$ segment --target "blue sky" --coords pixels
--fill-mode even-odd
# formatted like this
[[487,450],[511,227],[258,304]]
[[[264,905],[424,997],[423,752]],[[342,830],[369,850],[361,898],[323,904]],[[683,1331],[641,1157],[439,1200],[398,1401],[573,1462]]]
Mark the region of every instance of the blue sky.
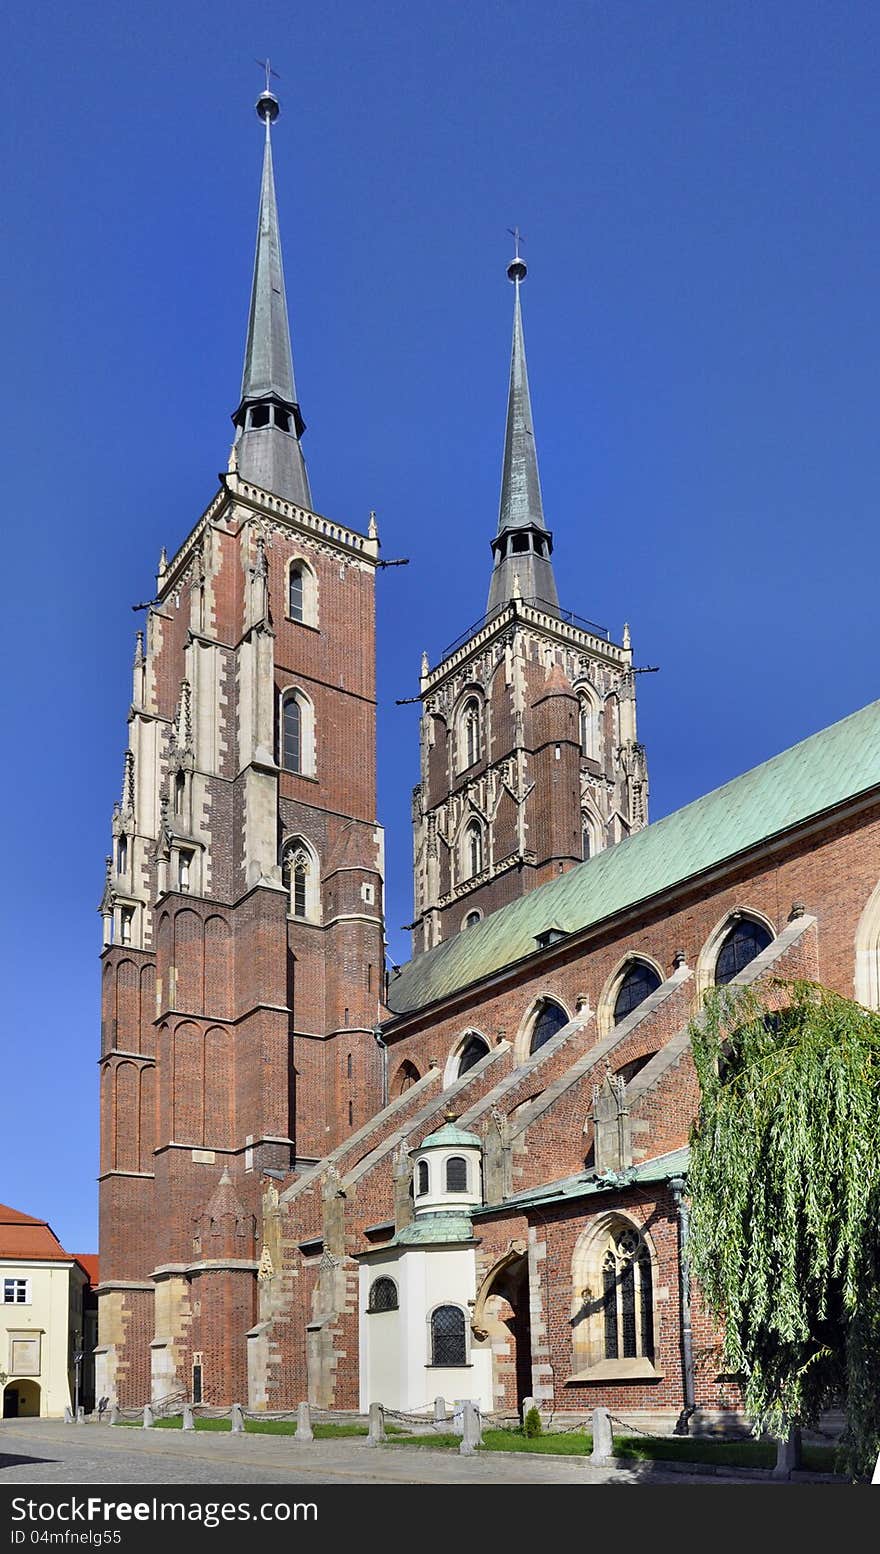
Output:
[[880,99],[876,91],[880,10],[868,3],[562,3],[277,3],[49,4],[11,9],[5,21],[4,224],[0,277],[5,369],[4,844],[4,1131],[0,1199],[48,1219],[71,1250],[96,1246],[99,895],[124,745],[137,601],[150,597],[160,546],[176,547],[211,496],[227,455],[239,383],[258,196],[261,128],[251,107],[262,82],[252,59],[269,53],[280,71],[276,171],[299,393],[308,425],[305,445],[316,508],[360,528],[376,508],[385,551],[412,563],[379,576],[379,814],[388,831],[390,953],[403,959],[411,910],[409,794],[418,776],[417,711],[394,700],[415,694],[421,649],[432,657],[484,612],[498,499],[511,319],[507,227],[519,223],[531,272],[522,298],[540,467],[563,604],[619,632],[630,621],[638,663],[661,666],[639,684],[654,819],[880,695],[877,631],[880,356]]

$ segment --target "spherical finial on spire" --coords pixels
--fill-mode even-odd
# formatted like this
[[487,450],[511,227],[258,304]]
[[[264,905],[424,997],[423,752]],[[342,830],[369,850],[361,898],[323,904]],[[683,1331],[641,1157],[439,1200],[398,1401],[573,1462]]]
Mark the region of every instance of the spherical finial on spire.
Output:
[[527,272],[527,267],[524,261],[520,256],[516,256],[510,263],[507,268],[507,274],[510,281],[514,283],[518,283],[525,279]]
[[267,88],[260,95],[255,106],[258,117],[265,122],[273,123],[280,113],[280,104],[274,94]]

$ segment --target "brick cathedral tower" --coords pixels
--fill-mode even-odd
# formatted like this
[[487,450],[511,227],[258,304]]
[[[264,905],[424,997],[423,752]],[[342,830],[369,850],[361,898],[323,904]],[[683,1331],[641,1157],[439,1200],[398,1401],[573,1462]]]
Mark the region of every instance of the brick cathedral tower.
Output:
[[257,239],[242,387],[229,466],[216,493],[175,556],[162,558],[144,635],[138,633],[121,796],[114,810],[104,896],[101,1091],[99,1395],[136,1405],[177,1390],[211,1401],[247,1397],[245,1334],[255,1319],[261,1171],[283,1179],[322,1156],[382,1105],[382,1055],[375,1037],[383,981],[382,834],[376,822],[374,588],[379,539],[315,514],[302,449],[304,425],[294,381],[273,172],[271,130],[279,105],[267,88],[256,105],[266,132]]
[[560,609],[552,563],[553,538],[545,523],[530,402],[520,296],[527,268],[517,251],[507,273],[514,286],[513,338],[498,527],[492,546],[494,561],[485,618],[432,669],[424,658],[421,679],[421,780],[413,795],[415,913],[412,948],[417,955],[471,926],[492,911],[647,824],[646,753],[637,740],[635,682],[628,628],[618,646],[605,630]]

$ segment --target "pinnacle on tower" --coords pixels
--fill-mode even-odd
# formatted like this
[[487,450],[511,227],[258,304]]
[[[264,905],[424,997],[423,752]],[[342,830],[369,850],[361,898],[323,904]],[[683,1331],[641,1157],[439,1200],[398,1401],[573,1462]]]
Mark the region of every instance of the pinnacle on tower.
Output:
[[519,288],[528,270],[519,253],[519,236],[516,232],[516,253],[506,272],[515,288],[514,317],[506,429],[498,525],[492,548],[495,558],[486,611],[491,614],[504,607],[515,594],[517,582],[522,599],[555,615],[559,613],[559,603],[551,561],[552,535],[545,524],[530,400]]
[[281,112],[276,96],[267,88],[257,100],[256,111],[265,124],[265,142],[256,248],[240,404],[233,417],[236,430],[234,462],[240,477],[305,508],[311,508],[311,497],[301,442],[305,426],[296,395],[272,160],[271,125]]

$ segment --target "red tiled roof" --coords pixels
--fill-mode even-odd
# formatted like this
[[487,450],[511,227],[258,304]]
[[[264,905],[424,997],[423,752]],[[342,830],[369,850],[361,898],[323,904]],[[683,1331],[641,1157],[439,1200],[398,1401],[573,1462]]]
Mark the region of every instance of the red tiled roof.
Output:
[[69,1261],[71,1256],[62,1247],[47,1221],[38,1219],[4,1205],[0,1205],[0,1257],[27,1260],[54,1261]]
[[93,1289],[99,1284],[99,1259],[97,1253],[91,1254],[73,1254],[88,1276],[89,1287]]
[[0,1225],[10,1224],[47,1224],[42,1220],[36,1219],[10,1207],[0,1204]]

